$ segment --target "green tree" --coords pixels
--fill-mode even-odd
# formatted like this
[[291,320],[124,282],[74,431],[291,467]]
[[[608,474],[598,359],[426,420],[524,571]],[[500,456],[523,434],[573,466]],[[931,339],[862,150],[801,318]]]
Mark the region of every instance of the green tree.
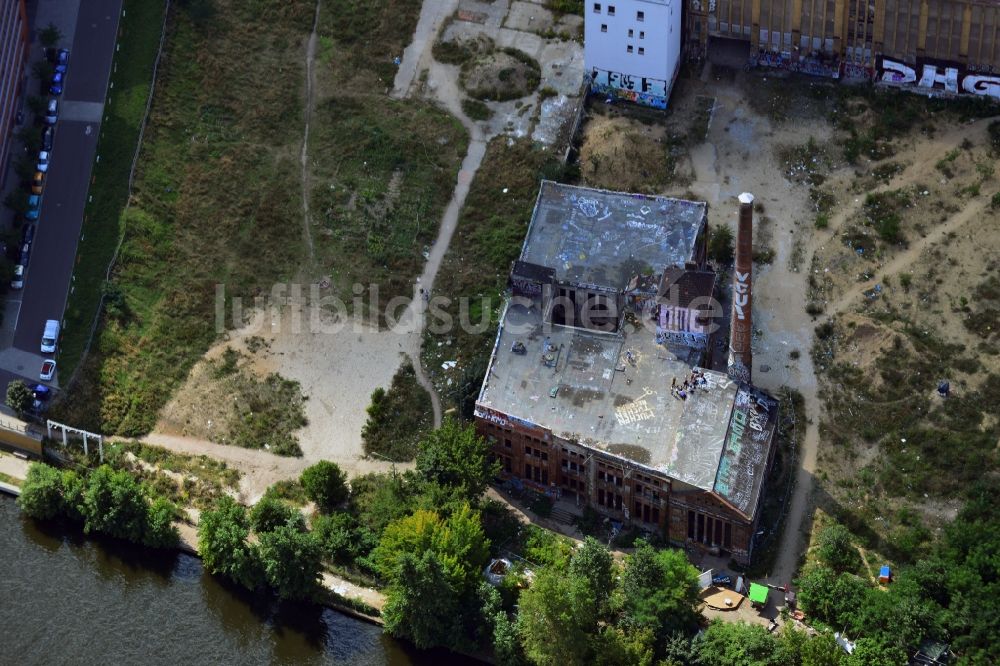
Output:
[[572,574],[584,577],[590,583],[594,599],[598,605],[598,611],[602,612],[613,589],[614,583],[613,557],[607,548],[593,537],[588,536],[580,547],[576,549],[570,561],[569,569]]
[[39,31],[39,40],[44,48],[50,48],[56,46],[61,40],[63,36],[61,32],[55,24],[50,22],[47,26]]
[[265,493],[261,499],[254,505],[250,512],[250,525],[257,534],[272,531],[280,526],[291,523],[304,530],[304,523],[300,512],[281,500],[269,493]]
[[711,259],[720,264],[727,265],[733,261],[734,253],[733,238],[733,234],[729,227],[725,225],[720,225],[712,228],[709,239],[708,246],[708,254]]
[[179,539],[179,534],[173,523],[176,511],[174,505],[164,497],[157,497],[148,508],[145,533],[142,540],[143,545],[155,548],[167,548],[176,546]]
[[257,548],[247,543],[250,531],[246,509],[227,495],[223,495],[216,502],[212,509],[203,511],[200,517],[198,530],[199,542],[199,551],[206,569],[209,573],[222,575],[249,589],[255,589],[264,582],[264,573]]
[[147,532],[148,516],[148,503],[141,488],[129,472],[125,470],[113,470],[109,465],[102,465],[89,474],[82,498],[82,512],[84,519],[84,532],[97,532],[136,543],[142,543]]
[[860,555],[852,542],[850,531],[844,526],[839,524],[833,524],[823,529],[817,537],[817,554],[820,560],[837,572],[850,571],[857,571],[861,563]]
[[260,548],[260,557],[267,581],[281,598],[301,600],[310,598],[317,589],[322,563],[322,548],[317,538],[312,533],[304,532],[292,524],[284,524],[270,531],[259,534]]
[[64,514],[65,506],[63,495],[62,475],[60,471],[43,463],[33,463],[29,466],[27,475],[21,487],[21,494],[17,501],[22,510],[28,515],[36,519],[49,520]]
[[891,642],[887,637],[881,636],[879,637],[860,637],[856,642],[854,650],[843,662],[846,666],[896,666],[909,662],[906,652]]
[[407,475],[391,474],[368,474],[357,477],[352,481],[350,502],[352,513],[356,514],[360,523],[375,533],[380,534],[389,523],[404,517],[412,511],[415,491]]
[[81,477],[75,470],[67,469],[62,471],[62,483],[63,509],[67,517],[76,522],[84,522],[84,517],[82,510],[84,492],[87,486],[87,482],[85,478]]
[[699,599],[698,572],[689,562],[682,551],[673,549],[657,550],[642,540],[637,540],[635,551],[626,559],[621,584],[625,602],[625,612],[630,623],[651,628],[658,637],[680,630],[686,630],[694,623],[696,615],[694,609]]
[[455,589],[453,578],[433,550],[428,550],[418,553],[402,552],[396,562],[393,582],[388,590],[382,616],[385,622],[385,628],[392,635],[410,640],[419,648],[424,649],[437,646],[456,648],[462,636],[460,593]]
[[477,498],[482,494],[491,478],[497,473],[498,468],[496,464],[491,464],[488,459],[488,447],[484,439],[478,436],[472,426],[464,426],[451,418],[445,420],[441,427],[427,434],[419,444],[416,465],[417,472],[427,480],[444,486],[460,488],[466,498]]
[[594,644],[595,654],[594,663],[601,666],[617,666],[623,664],[638,666],[650,666],[653,662],[655,654],[655,638],[651,629],[647,628],[641,628],[629,630],[613,626],[606,626],[601,629],[599,636]]
[[705,666],[785,666],[786,662],[780,657],[776,639],[761,625],[751,625],[741,622],[732,623],[715,620],[695,642],[701,663]]
[[862,609],[869,586],[860,578],[850,573],[837,574],[830,568],[820,564],[814,564],[805,568],[802,575],[798,581],[799,599],[804,609],[810,614],[834,626],[856,626],[855,621],[856,614]]
[[323,546],[326,557],[337,563],[344,564],[351,564],[357,557],[369,551],[376,544],[369,544],[366,535],[361,534],[354,517],[344,512],[332,513],[334,514],[316,515],[312,521],[312,529]]
[[435,552],[438,561],[448,574],[453,588],[460,594],[470,593],[475,590],[489,555],[489,543],[484,534],[478,513],[473,511],[467,504],[444,520],[434,511],[417,510],[412,515],[392,523],[386,527],[372,556],[378,570],[387,580],[394,581],[399,577],[399,568],[402,555],[407,554],[418,556],[429,550]]
[[543,666],[589,664],[593,662],[593,644],[597,629],[596,603],[590,582],[585,578],[548,567],[540,570],[530,587],[522,592],[519,600],[518,629],[526,655],[532,662]]
[[839,666],[846,655],[837,643],[832,633],[828,631],[815,635],[802,646],[801,657],[802,666]]
[[349,491],[346,474],[334,463],[323,460],[303,470],[300,482],[310,500],[314,501],[321,511],[328,512],[332,511],[346,501],[349,495]]
[[6,404],[19,415],[22,415],[30,409],[33,403],[33,397],[32,392],[22,380],[17,379],[9,382],[6,394]]

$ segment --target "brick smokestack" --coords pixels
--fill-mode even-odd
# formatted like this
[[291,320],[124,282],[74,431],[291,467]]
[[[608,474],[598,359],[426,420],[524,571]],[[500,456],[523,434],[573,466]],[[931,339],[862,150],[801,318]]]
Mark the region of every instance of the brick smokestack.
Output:
[[751,382],[752,354],[751,348],[752,326],[751,312],[752,308],[752,241],[753,195],[749,193],[741,193],[739,197],[739,219],[736,242],[735,262],[729,355],[728,360],[728,375],[735,380],[747,382]]

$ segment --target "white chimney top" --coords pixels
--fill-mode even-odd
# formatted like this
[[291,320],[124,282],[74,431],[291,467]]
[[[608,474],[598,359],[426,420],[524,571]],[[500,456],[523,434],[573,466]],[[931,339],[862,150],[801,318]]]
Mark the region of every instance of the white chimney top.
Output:
[[752,204],[754,200],[754,197],[751,193],[745,192],[737,196],[741,204]]

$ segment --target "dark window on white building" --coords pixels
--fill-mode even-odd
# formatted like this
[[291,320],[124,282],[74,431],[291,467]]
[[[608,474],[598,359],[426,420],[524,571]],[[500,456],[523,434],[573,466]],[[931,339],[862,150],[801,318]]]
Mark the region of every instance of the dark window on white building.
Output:
[[613,5],[609,5],[608,8],[608,15],[610,16],[614,16],[615,14],[615,6]]
[[602,24],[601,27],[601,31],[602,33],[606,33],[608,28],[607,24]]
[[636,18],[636,20],[640,22],[644,22],[644,12],[642,11],[637,11]]
[[594,3],[593,6],[593,12],[596,13],[600,13],[601,11],[601,4],[599,3]]
[[627,45],[627,53],[633,53],[633,46],[631,45]]

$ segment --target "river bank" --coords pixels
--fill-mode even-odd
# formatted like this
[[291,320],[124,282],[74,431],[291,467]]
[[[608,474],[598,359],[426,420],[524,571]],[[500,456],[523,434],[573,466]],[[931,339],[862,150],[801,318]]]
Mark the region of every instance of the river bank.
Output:
[[5,602],[0,607],[0,622],[5,630],[5,655],[17,655],[18,664],[69,663],[166,663],[388,664],[392,665],[456,663],[463,658],[447,653],[422,652],[383,634],[378,627],[349,615],[317,605],[278,602],[270,595],[249,593],[205,572],[199,559],[179,551],[159,552],[118,542],[88,537],[79,532],[24,518],[13,499],[0,495],[0,547],[5,556],[0,563],[0,576],[5,582]]

